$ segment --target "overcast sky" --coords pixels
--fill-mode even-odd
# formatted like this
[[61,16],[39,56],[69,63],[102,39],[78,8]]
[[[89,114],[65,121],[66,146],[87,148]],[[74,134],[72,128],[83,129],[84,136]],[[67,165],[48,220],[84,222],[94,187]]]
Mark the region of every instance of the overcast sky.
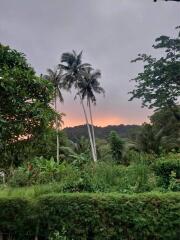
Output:
[[[180,3],[159,1],[155,3],[151,0],[0,0],[0,42],[25,53],[28,60],[38,73],[45,73],[47,68],[52,68],[59,63],[60,57],[63,52],[72,51],[73,49],[77,51],[83,50],[83,61],[90,63],[96,68],[101,70],[102,74],[101,84],[104,88],[106,92],[106,97],[98,97],[97,105],[94,110],[95,125],[122,124],[140,124],[148,120],[147,116],[151,114],[149,110],[141,108],[141,101],[127,102],[130,96],[126,93],[133,89],[133,83],[128,81],[136,76],[138,72],[142,70],[139,63],[130,64],[130,60],[134,59],[138,53],[157,54],[151,47],[155,38],[163,34],[173,36],[175,32],[174,28],[180,24]],[[66,113],[65,122],[65,126],[76,125],[84,123],[83,115],[78,101],[74,102],[74,98],[73,94],[64,93],[65,104],[58,106],[58,110]]]

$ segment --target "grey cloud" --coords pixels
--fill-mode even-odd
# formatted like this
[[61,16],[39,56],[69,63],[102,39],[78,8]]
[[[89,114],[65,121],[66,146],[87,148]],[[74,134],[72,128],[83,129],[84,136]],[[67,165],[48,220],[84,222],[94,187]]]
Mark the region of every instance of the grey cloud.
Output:
[[[84,54],[84,61],[92,63],[94,67],[102,70],[102,84],[106,91],[106,98],[98,97],[98,104],[95,110],[96,121],[101,117],[114,116],[127,122],[136,122],[140,123],[146,120],[147,115],[151,113],[146,109],[141,109],[141,105],[140,101],[128,102],[128,97],[127,92],[133,88],[133,84],[129,82],[143,67],[137,64],[131,64],[130,60],[136,57],[139,52],[144,52],[156,54],[151,47],[155,38],[162,34],[170,35],[174,34],[174,27],[179,25],[179,21],[180,3],[159,1],[155,3],[151,0],[30,0],[0,0],[0,41],[25,53],[29,61],[39,73],[44,73],[48,67],[52,67],[58,63],[61,53],[74,49],[79,51],[83,48]],[[81,111],[77,103],[73,103],[73,96],[65,93],[65,103],[63,107],[59,106],[59,110],[63,110],[70,117],[78,118]]]

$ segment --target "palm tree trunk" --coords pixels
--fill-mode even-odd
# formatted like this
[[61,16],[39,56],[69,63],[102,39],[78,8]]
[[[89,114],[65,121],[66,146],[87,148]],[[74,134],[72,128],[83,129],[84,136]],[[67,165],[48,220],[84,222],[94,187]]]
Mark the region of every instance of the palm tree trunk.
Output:
[[[56,155],[58,165],[59,163],[59,137],[58,122],[58,118],[56,115],[56,147],[57,145],[56,153],[57,157]],[[57,114],[57,90],[55,90],[55,110]]]
[[95,154],[94,145],[93,143],[91,131],[89,125],[88,119],[84,105],[84,103],[80,94],[79,87],[78,87],[78,83],[76,80],[76,84],[77,86],[76,86],[78,91],[77,95],[79,96],[80,102],[82,106],[86,122],[88,133],[90,142],[92,157],[93,157],[93,161],[95,162],[97,161],[96,158]]
[[95,155],[94,146],[91,133],[88,120],[84,105],[83,101],[80,95],[79,94],[81,104],[83,109],[85,118],[88,131],[90,141],[92,156],[95,163],[97,160]]
[[91,128],[93,140],[94,149],[96,160],[97,162],[97,158],[96,143],[95,136],[94,127],[92,114],[91,107],[90,99],[88,97],[88,104],[90,116],[91,124]]

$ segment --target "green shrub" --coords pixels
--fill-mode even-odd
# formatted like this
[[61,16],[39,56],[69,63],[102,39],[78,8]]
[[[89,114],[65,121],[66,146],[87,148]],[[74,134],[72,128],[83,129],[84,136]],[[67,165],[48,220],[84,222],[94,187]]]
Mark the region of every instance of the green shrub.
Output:
[[[50,186],[54,185],[58,186],[58,192],[119,192],[124,193],[143,192],[152,190],[155,187],[154,180],[155,179],[150,168],[146,163],[140,162],[136,164],[135,163],[127,167],[123,165],[117,165],[113,163],[108,163],[102,162],[95,164],[87,164],[82,167],[72,166],[68,164],[63,164],[63,163],[59,165],[52,160],[40,159],[36,159],[36,161],[31,163],[32,167],[31,170],[28,170],[28,166],[20,167],[14,171],[13,175],[9,178],[9,185],[14,187],[23,186],[50,184]],[[41,192],[42,186],[37,190]]]
[[170,181],[172,171],[176,174],[176,178],[179,179],[180,177],[180,155],[178,154],[171,154],[165,157],[161,157],[154,165],[153,168],[155,173],[158,177],[158,184],[163,187],[168,188]]
[[127,195],[107,194],[82,194],[76,193],[74,194],[57,194],[45,195],[32,200],[28,200],[23,198],[0,198],[0,228],[2,232],[10,233],[14,239],[18,240],[27,239],[27,240],[34,239],[35,235],[40,239],[77,239],[88,240],[86,239],[102,240],[106,239],[113,240],[127,239],[138,240],[140,239],[147,240],[151,239],[156,240],[175,240],[179,239],[179,231],[180,227],[179,218],[179,207],[180,195],[177,193],[170,193],[160,194],[156,193]]
[[66,238],[66,233],[64,230],[61,234],[59,231],[56,231],[51,234],[50,235],[49,240],[68,240],[67,236]]
[[176,177],[176,173],[172,171],[170,175],[169,187],[167,188],[171,191],[180,191],[180,179],[179,181]]
[[152,164],[152,162],[153,164],[156,158],[156,155],[154,154],[150,154],[143,152],[136,151],[132,149],[129,150],[128,149],[125,156],[127,159],[127,160],[130,164],[134,163],[137,164],[142,163],[142,162],[147,164],[148,165]]
[[101,162],[103,163],[95,164],[97,165],[88,166],[86,170],[86,173],[89,177],[92,186],[92,190],[93,188],[95,192],[117,192],[124,193],[143,192],[148,191],[153,189],[155,185],[154,181],[155,183],[154,177],[148,166],[144,163],[134,164],[127,167],[123,165],[110,164]]
[[80,173],[73,178],[72,176],[68,179],[62,183],[63,191],[64,192],[95,192],[95,191],[91,177],[91,175],[84,170],[85,171],[78,172]]
[[73,178],[77,173],[77,169],[70,165],[64,163],[58,164],[57,164],[52,157],[50,160],[44,159],[43,157],[37,158],[36,156],[36,158],[20,167],[13,171],[9,178],[8,183],[10,186],[17,187],[28,186],[36,184],[45,184],[55,182],[68,181],[69,178]]
[[18,169],[14,170],[14,171],[10,177],[8,181],[8,184],[13,187],[21,187],[29,185],[30,174],[29,174],[28,170],[23,167],[19,167]]
[[126,163],[123,160],[123,153],[125,145],[125,143],[120,137],[116,131],[111,131],[109,135],[109,140],[112,156],[115,161],[115,162],[120,163]]

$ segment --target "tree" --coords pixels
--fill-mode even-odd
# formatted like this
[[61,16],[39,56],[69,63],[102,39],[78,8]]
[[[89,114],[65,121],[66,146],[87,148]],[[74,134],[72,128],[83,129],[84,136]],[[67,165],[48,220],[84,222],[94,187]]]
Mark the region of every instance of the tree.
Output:
[[139,54],[137,59],[136,59],[131,62],[141,61],[145,64],[143,72],[138,74],[138,76],[132,80],[136,82],[135,89],[129,93],[133,95],[131,96],[130,101],[137,98],[142,100],[142,106],[145,106],[149,108],[162,109],[170,109],[178,120],[180,120],[180,116],[177,112],[177,107],[180,94],[180,32],[176,38],[171,38],[167,36],[162,36],[156,39],[156,44],[152,46],[155,49],[164,49],[165,51],[164,55],[158,59],[152,57],[145,54]]
[[86,63],[82,63],[82,53],[81,51],[78,55],[74,50],[72,53],[63,53],[61,57],[61,62],[66,64],[59,64],[59,68],[60,67],[65,71],[64,80],[64,87],[67,89],[71,89],[73,85],[77,91],[77,95],[79,96],[80,102],[83,109],[84,114],[88,131],[91,148],[92,156],[94,161],[96,162],[96,158],[95,153],[91,132],[87,115],[83,101],[83,100],[80,93],[79,84],[82,81],[83,77],[83,72],[84,72],[86,68],[90,68],[91,66],[90,64]]
[[141,128],[141,130],[137,135],[137,145],[139,150],[148,153],[154,153],[159,154],[160,150],[160,142],[161,136],[159,135],[156,136],[156,134],[152,125],[150,124],[144,123]]
[[[168,109],[163,109],[155,112],[150,118],[150,124],[144,123],[146,124],[143,124],[140,131],[137,135],[137,140],[138,148],[143,151],[149,153],[154,153],[159,154],[162,152],[179,151],[180,147],[180,121],[178,121],[172,112]],[[178,110],[180,114],[180,108],[178,105],[177,112]]]
[[124,142],[115,131],[111,131],[110,136],[109,134],[109,138],[111,150],[112,155],[115,161],[121,163],[122,161],[124,146]]
[[[43,77],[53,83],[54,89],[54,105],[56,113],[57,113],[57,98],[59,98],[59,100],[62,104],[63,100],[64,102],[63,97],[61,91],[63,75],[62,70],[61,68],[57,68],[53,71],[52,69],[47,69],[48,75],[46,75]],[[59,163],[59,130],[60,124],[58,122],[58,115],[56,115],[56,147],[57,153],[56,157],[57,159],[57,163]]]
[[83,77],[81,81],[79,83],[79,93],[81,96],[82,100],[87,99],[87,103],[89,110],[91,125],[91,129],[92,133],[93,143],[95,154],[96,159],[97,159],[96,146],[95,137],[93,120],[91,107],[91,103],[96,104],[96,100],[95,93],[101,94],[102,92],[103,94],[105,93],[104,89],[100,86],[100,84],[98,80],[101,76],[101,72],[98,70],[95,71],[90,68],[86,68],[84,72],[83,73]]
[[[180,121],[178,120],[177,119],[172,111],[168,109],[164,109],[157,111],[150,117],[151,123],[155,132],[156,136],[159,136],[160,140],[160,147],[163,151],[168,152],[172,151],[173,150],[179,151],[180,149]],[[176,111],[177,111],[176,115],[180,115],[180,106],[177,106]],[[168,118],[168,122],[167,120]]]
[[48,81],[42,78],[37,76],[33,68],[28,64],[24,54],[20,53],[15,50],[10,49],[8,46],[4,46],[0,43],[0,151],[4,153],[7,145],[17,141],[21,138],[30,138],[39,134],[47,127],[54,118],[54,112],[49,105],[50,101],[52,100],[53,94],[53,85]]

